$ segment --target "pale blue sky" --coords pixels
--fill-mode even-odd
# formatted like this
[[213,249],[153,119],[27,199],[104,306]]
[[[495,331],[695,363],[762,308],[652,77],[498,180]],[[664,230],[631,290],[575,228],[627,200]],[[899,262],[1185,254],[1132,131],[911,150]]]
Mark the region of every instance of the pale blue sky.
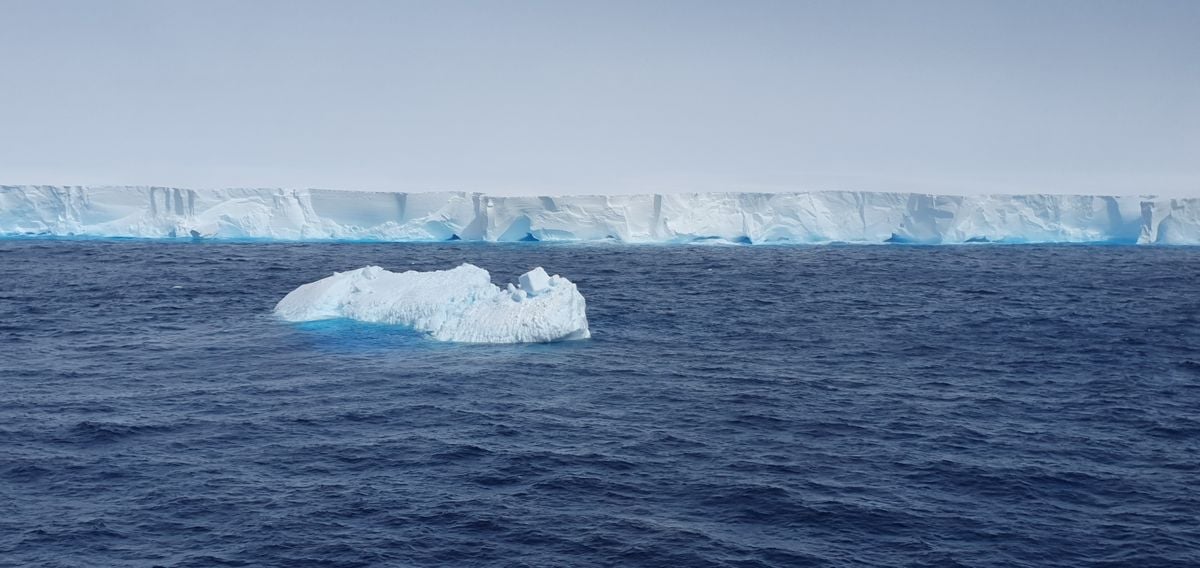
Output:
[[0,0],[0,183],[322,187],[392,190],[462,189],[506,193],[849,189],[966,193],[999,192],[1143,193],[1200,195],[1200,1],[1062,1],[630,2],[106,1]]

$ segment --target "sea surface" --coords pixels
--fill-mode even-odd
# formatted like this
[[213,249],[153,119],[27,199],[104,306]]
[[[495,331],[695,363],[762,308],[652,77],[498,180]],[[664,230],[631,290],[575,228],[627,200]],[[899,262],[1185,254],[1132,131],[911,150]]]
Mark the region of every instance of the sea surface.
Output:
[[[673,566],[1200,566],[1200,249],[1104,246],[647,246],[518,244],[291,244],[17,239],[0,241],[0,566]],[[451,268],[464,261],[485,267],[501,285],[536,265],[575,281],[587,300],[592,340],[542,345],[459,345],[434,342],[404,329],[344,322],[286,324],[271,317],[274,304],[295,286],[372,263],[391,270]]]

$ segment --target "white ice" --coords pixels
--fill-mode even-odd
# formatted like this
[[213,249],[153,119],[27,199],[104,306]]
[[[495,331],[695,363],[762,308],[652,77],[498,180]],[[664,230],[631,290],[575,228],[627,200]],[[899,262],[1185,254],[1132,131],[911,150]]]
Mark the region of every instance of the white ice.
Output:
[[94,187],[0,186],[0,235],[28,234],[158,238],[217,238],[282,240],[491,241],[598,241],[640,243],[828,243],[1107,242],[1151,244],[1200,244],[1200,198],[1079,195],[998,195],[954,196],[905,193],[847,192],[641,194],[637,195],[499,196],[463,192],[403,193],[324,190],[242,189],[193,190],[155,187]]
[[442,341],[482,343],[520,343],[583,339],[590,337],[585,300],[572,282],[559,276],[548,276],[540,266],[520,277],[520,289],[509,284],[507,290],[496,287],[485,269],[465,263],[451,270],[426,272],[410,271],[395,274],[374,265],[334,275],[301,286],[284,297],[275,307],[275,314],[287,321],[297,322],[344,318],[375,323],[404,325]]

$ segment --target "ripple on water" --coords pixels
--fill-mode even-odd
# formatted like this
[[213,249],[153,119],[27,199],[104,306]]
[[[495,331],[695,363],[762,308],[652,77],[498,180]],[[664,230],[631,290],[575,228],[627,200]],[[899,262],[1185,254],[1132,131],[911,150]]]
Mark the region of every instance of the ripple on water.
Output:
[[[0,382],[0,565],[262,566],[836,566],[891,565],[963,566],[1200,565],[1199,479],[1200,331],[1200,249],[1050,246],[962,247],[646,247],[443,244],[231,244],[0,240]],[[373,264],[393,269],[441,270],[468,260],[505,282],[537,265],[572,278],[587,298],[593,340],[556,345],[478,346],[434,343],[406,329],[349,322],[279,323],[269,310],[286,292],[331,273]]]

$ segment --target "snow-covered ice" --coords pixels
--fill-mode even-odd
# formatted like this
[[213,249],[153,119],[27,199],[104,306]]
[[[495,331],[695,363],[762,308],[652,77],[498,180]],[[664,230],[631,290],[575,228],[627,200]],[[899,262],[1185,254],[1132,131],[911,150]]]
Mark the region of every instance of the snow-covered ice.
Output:
[[1097,242],[1155,244],[1200,244],[1200,198],[1074,195],[1003,195],[953,196],[925,194],[829,191],[785,193],[705,193],[545,196],[494,196],[469,192],[403,193],[325,190],[241,189],[194,190],[156,187],[94,187],[0,186],[0,235],[68,235],[105,237],[270,239],[275,240],[493,241],[601,241],[639,243],[828,243]]
[[521,289],[530,295],[538,295],[551,287],[550,276],[540,267],[538,267],[520,276],[519,281]]
[[409,271],[397,273],[372,266],[333,275],[301,286],[284,297],[275,307],[275,313],[284,320],[297,322],[344,318],[367,322],[404,325],[442,341],[485,343],[521,343],[590,338],[584,298],[572,282],[557,275],[549,276],[540,266],[521,276],[519,289],[511,284],[504,290],[493,284],[487,270],[465,263],[454,269],[428,272]]

